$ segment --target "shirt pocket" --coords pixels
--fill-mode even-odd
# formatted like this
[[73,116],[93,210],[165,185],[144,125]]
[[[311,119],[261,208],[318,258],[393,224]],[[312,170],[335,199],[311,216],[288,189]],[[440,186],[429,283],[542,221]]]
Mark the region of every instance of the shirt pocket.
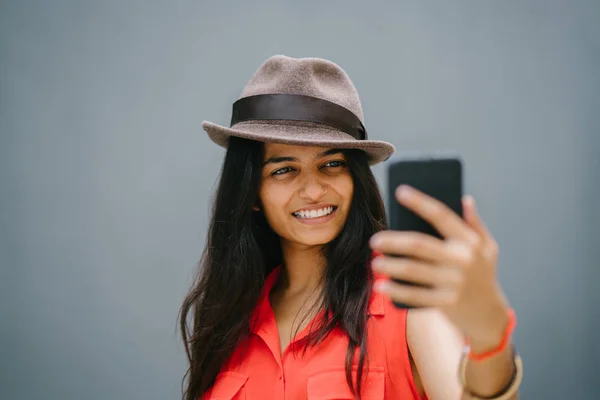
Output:
[[203,400],[246,400],[245,391],[243,387],[248,379],[248,376],[234,371],[223,371],[216,378],[215,383],[207,396],[203,397]]
[[[308,400],[350,400],[354,398],[346,380],[345,370],[345,366],[336,366],[311,374],[308,379],[307,384],[307,390]],[[385,389],[385,373],[383,367],[370,366],[369,371],[365,375],[362,382],[362,400],[380,400],[384,399]],[[356,368],[353,368],[353,375],[356,375]]]

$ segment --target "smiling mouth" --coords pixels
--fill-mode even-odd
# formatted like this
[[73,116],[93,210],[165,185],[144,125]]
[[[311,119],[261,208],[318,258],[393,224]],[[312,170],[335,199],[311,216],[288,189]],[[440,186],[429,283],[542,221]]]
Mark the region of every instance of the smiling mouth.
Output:
[[293,216],[300,219],[314,219],[326,216],[332,214],[337,208],[337,206],[330,206],[328,207],[324,207],[319,209],[307,210],[302,210],[292,213]]

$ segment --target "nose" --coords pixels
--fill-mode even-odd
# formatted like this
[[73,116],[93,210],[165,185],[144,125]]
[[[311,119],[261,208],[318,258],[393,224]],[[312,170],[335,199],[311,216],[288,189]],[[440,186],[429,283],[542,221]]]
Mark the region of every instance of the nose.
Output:
[[327,191],[327,185],[320,181],[314,176],[308,176],[304,181],[301,188],[300,192],[300,196],[306,200],[315,201],[319,200]]

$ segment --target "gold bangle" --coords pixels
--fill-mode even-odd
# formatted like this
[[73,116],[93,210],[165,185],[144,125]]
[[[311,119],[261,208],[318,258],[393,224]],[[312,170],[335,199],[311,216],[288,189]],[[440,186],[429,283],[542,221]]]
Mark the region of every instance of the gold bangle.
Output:
[[517,393],[522,381],[523,375],[523,365],[522,360],[518,353],[513,349],[515,371],[509,385],[500,393],[494,397],[490,397],[482,398],[471,393],[465,388],[467,387],[466,380],[466,370],[468,359],[468,345],[466,349],[467,350],[463,351],[459,367],[459,377],[463,390],[463,395],[466,399],[475,400],[508,400]]

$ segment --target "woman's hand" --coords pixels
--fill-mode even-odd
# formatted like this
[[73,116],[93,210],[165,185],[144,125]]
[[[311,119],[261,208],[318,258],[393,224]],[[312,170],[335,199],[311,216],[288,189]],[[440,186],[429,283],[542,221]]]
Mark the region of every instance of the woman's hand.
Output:
[[[484,350],[499,343],[508,320],[506,312],[508,306],[497,279],[496,269],[498,254],[498,245],[478,216],[473,199],[468,196],[463,199],[463,219],[442,203],[413,188],[402,186],[396,191],[397,200],[433,225],[445,239],[439,239],[430,235],[413,232],[383,231],[374,235],[371,240],[371,248],[387,255],[376,257],[373,261],[373,270],[391,277],[426,286],[403,285],[390,280],[381,282],[374,289],[389,296],[392,300],[418,307],[435,307],[440,309],[454,325],[470,338],[472,348]],[[389,257],[394,255],[403,256],[403,258]]]

